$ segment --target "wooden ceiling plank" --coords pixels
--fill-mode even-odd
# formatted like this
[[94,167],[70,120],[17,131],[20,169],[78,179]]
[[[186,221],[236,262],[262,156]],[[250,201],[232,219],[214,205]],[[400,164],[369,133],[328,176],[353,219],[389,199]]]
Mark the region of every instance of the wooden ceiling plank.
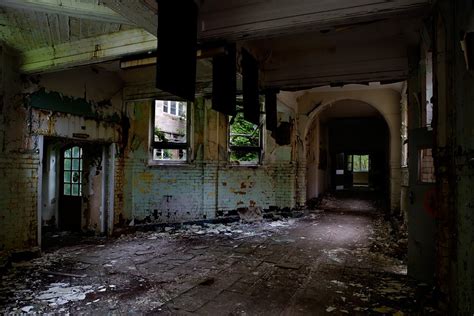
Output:
[[47,14],[47,18],[49,27],[49,32],[54,46],[60,43],[61,43],[60,26],[59,19],[57,14]]
[[142,1],[136,0],[132,1],[120,0],[101,0],[101,3],[117,13],[118,14],[127,19],[135,22],[137,26],[141,27],[147,31],[151,34],[155,36],[157,35],[158,18],[155,12],[151,11]]
[[46,45],[51,46],[54,44],[50,33],[50,27],[48,23],[47,14],[45,14],[41,12],[35,12],[35,19],[38,26],[38,29],[42,31],[40,33],[41,35],[43,40],[42,40]]
[[67,15],[86,20],[95,20],[104,22],[124,24],[135,24],[105,6],[91,3],[86,3],[77,1],[65,0],[1,0],[0,6],[17,9],[41,12],[53,14],[58,14]]
[[409,12],[416,12],[427,8],[429,0],[404,0],[390,1],[368,0],[352,0],[348,1],[322,0],[318,1],[310,0],[296,0],[292,1],[282,0],[267,1],[263,0],[225,2],[218,0],[205,1],[201,9],[199,38],[203,40],[227,39],[231,40],[261,38],[267,36],[281,35],[311,30],[324,29],[332,26],[372,20]]
[[70,40],[70,20],[69,16],[65,15],[57,15],[58,17],[59,28],[60,42],[62,43],[66,42]]
[[157,42],[156,37],[141,29],[135,29],[94,37],[57,45],[54,47],[47,47],[33,50],[24,53],[21,70],[26,73],[35,73],[67,69],[83,65],[97,63],[109,60],[117,59],[124,56],[147,52],[156,49]]
[[74,17],[70,17],[69,19],[70,35],[70,40],[72,41],[76,41],[80,39],[81,39],[81,32],[80,25],[81,27],[80,19],[78,19]]

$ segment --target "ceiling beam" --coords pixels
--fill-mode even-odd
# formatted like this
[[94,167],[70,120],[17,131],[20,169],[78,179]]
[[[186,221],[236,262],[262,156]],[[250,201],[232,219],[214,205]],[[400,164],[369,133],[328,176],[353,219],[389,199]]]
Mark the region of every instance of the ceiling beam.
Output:
[[143,1],[137,0],[129,1],[131,0],[100,0],[101,4],[107,7],[124,18],[134,22],[138,27],[141,27],[147,31],[151,34],[157,36],[157,32],[158,22],[157,12],[153,10],[145,3]]
[[157,49],[157,41],[156,37],[141,29],[132,29],[71,42],[24,52],[21,68],[21,71],[25,73],[35,73],[62,70],[84,65],[98,63],[131,55],[145,53]]
[[92,3],[86,3],[75,0],[1,0],[0,6],[17,9],[35,11],[53,14],[59,14],[87,20],[94,20],[103,22],[134,25],[135,23],[105,6]]
[[356,23],[360,23],[397,16],[420,15],[429,5],[430,0],[401,0],[391,1],[369,0],[295,0],[291,1],[285,0],[246,0],[236,1],[206,0],[200,9],[199,37],[202,41],[229,40],[243,40],[273,37],[287,34],[312,31],[328,30],[336,26],[350,25]]
[[273,55],[264,66],[263,86],[268,87],[279,87],[283,89],[307,87],[341,83],[354,83],[395,80],[403,81],[408,77],[408,67],[407,50],[403,41],[395,37],[384,40],[356,44],[341,41],[335,45],[324,45],[304,50],[299,50],[293,53],[275,50]]

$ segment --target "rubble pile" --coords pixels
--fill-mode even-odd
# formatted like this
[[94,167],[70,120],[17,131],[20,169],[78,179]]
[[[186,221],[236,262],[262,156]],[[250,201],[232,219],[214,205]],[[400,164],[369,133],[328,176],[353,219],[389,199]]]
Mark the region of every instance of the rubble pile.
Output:
[[217,235],[235,239],[239,239],[258,236],[263,237],[268,237],[273,233],[282,228],[286,228],[291,226],[295,223],[295,219],[281,219],[274,221],[248,222],[233,222],[224,224],[220,223],[216,224],[212,223],[204,223],[200,225],[196,224],[189,224],[157,227],[156,231],[148,232],[136,232],[132,234],[125,234],[120,236],[119,239],[126,240],[140,238],[156,239],[161,238],[175,238],[195,236]]

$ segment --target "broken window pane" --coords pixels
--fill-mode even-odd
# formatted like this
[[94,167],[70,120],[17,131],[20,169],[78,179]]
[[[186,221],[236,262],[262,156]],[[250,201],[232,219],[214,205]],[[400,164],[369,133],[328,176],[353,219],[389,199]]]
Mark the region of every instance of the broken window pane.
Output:
[[81,196],[82,176],[82,148],[76,146],[72,148],[65,150],[64,154],[63,163],[63,194],[66,195]]

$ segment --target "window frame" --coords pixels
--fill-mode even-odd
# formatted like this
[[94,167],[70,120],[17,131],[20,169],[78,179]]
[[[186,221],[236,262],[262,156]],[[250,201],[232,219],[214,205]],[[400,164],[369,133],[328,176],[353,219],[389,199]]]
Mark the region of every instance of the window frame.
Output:
[[[234,116],[227,116],[227,132],[228,158],[228,162],[233,165],[240,166],[255,166],[262,165],[263,161],[264,149],[264,129],[265,117],[263,112],[262,114],[262,109],[264,106],[263,100],[260,104],[260,122],[257,127],[259,136],[259,146],[240,146],[231,144],[231,121]],[[246,153],[257,152],[258,157],[257,161],[232,161],[231,158],[232,151],[238,150]],[[242,105],[238,100],[236,110],[236,114],[244,112]],[[248,122],[252,125],[254,123]]]
[[[83,148],[78,145],[74,145],[66,148],[62,151],[62,158],[61,189],[61,194],[64,196],[79,197],[83,197],[84,171],[84,163]],[[78,181],[74,181],[73,178],[74,173],[77,173],[79,178]],[[80,149],[79,150],[78,156],[75,155],[74,150],[76,148]],[[74,161],[78,161],[77,170],[74,166]],[[70,156],[66,158],[66,152],[70,151]],[[74,193],[73,187],[77,187],[77,193]],[[69,166],[70,167],[66,168],[66,161],[69,161]],[[66,185],[70,186],[67,193],[66,192]],[[66,173],[70,174],[67,181],[66,179]]]
[[[192,121],[191,117],[192,109],[192,103],[187,101],[158,98],[154,99],[151,107],[149,135],[149,165],[173,165],[188,164],[190,161],[191,145],[191,127]],[[162,108],[163,113],[176,117],[179,117],[179,103],[186,103],[186,142],[181,143],[173,142],[156,141],[154,132],[155,130],[155,118],[157,105],[156,104],[157,101],[161,101],[168,102],[167,105],[168,113]],[[158,149],[164,150],[168,149],[175,150],[184,150],[187,159],[154,159],[154,149],[160,150]],[[170,114],[171,105],[169,102],[176,102],[176,114]],[[162,105],[164,108],[165,104]]]
[[[366,173],[370,172],[371,163],[370,154],[349,154],[346,163],[346,169],[351,172],[354,173]],[[368,159],[367,162],[367,169],[363,169],[361,168],[362,164],[362,157],[365,157],[366,155]],[[358,157],[358,160],[359,170],[354,169],[356,157]],[[350,164],[350,168],[349,170],[349,166]]]

